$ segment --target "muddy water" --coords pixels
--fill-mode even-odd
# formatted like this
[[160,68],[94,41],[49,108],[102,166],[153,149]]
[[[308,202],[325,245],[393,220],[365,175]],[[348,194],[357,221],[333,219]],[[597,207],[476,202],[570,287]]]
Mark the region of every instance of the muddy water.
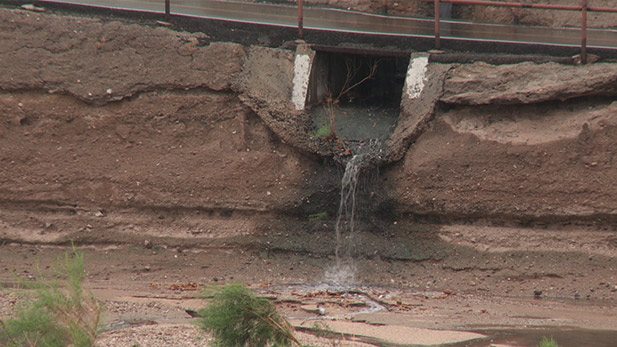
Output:
[[487,335],[487,339],[479,341],[470,341],[463,343],[452,345],[453,346],[484,347],[493,344],[497,344],[515,346],[539,346],[540,342],[544,337],[548,338],[552,337],[560,347],[612,347],[617,346],[617,332],[605,330],[573,329],[537,328],[539,329],[490,329],[472,330],[475,332]]

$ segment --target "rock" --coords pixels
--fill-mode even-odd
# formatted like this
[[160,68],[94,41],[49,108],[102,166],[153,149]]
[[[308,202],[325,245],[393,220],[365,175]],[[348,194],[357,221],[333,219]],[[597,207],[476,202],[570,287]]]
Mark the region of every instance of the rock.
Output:
[[326,313],[325,308],[319,306],[314,304],[309,304],[305,305],[302,305],[300,308],[306,312],[316,314],[323,315]]
[[464,65],[449,72],[444,85],[444,91],[441,101],[452,104],[478,105],[495,104],[526,104],[543,102],[553,100],[565,100],[576,97],[596,95],[608,95],[616,93],[615,81],[617,81],[617,65],[600,63],[591,65],[576,66],[553,63],[538,64],[527,62],[518,64],[502,65],[497,66],[484,63],[479,63]]
[[189,42],[188,42],[181,46],[178,50],[178,54],[182,56],[187,56],[191,55],[196,51],[198,50],[198,42],[196,38],[190,38]]
[[151,241],[147,240],[144,240],[144,246],[146,249],[150,249],[152,248],[152,244]]
[[190,316],[194,318],[200,318],[201,316],[198,312],[193,310],[187,309],[185,309],[185,312]]
[[127,125],[121,124],[116,126],[116,133],[119,137],[123,139],[127,139],[129,136],[131,131],[131,127]]
[[[598,62],[600,59],[600,57],[596,55],[587,53],[587,64],[592,64]],[[582,64],[582,58],[580,54],[573,56],[572,59],[573,63],[578,65]]]

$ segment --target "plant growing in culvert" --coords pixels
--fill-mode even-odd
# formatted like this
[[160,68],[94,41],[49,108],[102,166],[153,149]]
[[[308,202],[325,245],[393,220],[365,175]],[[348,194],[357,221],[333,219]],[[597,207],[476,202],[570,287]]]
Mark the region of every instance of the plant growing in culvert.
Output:
[[368,73],[362,78],[358,79],[358,75],[360,72],[360,67],[356,59],[348,58],[345,60],[346,70],[346,75],[345,82],[336,96],[329,90],[326,97],[325,108],[330,120],[330,134],[327,139],[333,140],[337,138],[336,131],[336,119],[337,115],[336,108],[339,104],[342,98],[355,88],[375,77],[379,64],[379,60],[376,60],[369,64]]
[[204,291],[202,297],[211,297],[211,303],[198,313],[202,317],[198,321],[199,326],[214,337],[214,345],[222,347],[240,347],[291,346],[292,344],[301,345],[294,335],[292,326],[277,312],[274,304],[265,298],[259,298],[241,283],[237,283],[218,288],[209,288]]
[[85,277],[83,255],[74,248],[72,253],[66,253],[64,259],[59,259],[54,280],[46,280],[39,271],[40,279],[32,283],[23,283],[24,288],[33,290],[33,300],[19,308],[16,317],[5,321],[0,320],[0,345],[13,347],[22,346],[33,346],[60,347],[69,346],[82,347],[93,346],[98,332],[101,311],[99,303],[92,294],[84,291],[82,283]]

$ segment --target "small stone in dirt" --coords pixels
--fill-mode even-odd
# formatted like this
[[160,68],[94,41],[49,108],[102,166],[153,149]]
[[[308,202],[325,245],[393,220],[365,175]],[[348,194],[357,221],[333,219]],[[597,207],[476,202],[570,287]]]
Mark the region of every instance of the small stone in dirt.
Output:
[[185,312],[189,315],[194,318],[197,318],[201,317],[198,312],[194,311],[195,310],[186,309]]
[[542,290],[534,290],[534,298],[538,299],[541,298],[543,293]]
[[323,315],[326,313],[325,308],[317,306],[318,305],[312,304],[308,304],[306,305],[302,305],[301,308],[303,310],[306,312],[311,313]]
[[456,294],[455,290],[449,287],[446,287],[443,291],[444,294],[449,295],[456,295]]
[[144,240],[144,246],[146,249],[150,249],[152,248],[152,244],[151,241],[147,240]]
[[144,272],[145,270],[146,272],[151,270],[151,267],[148,265],[147,264],[144,268]]

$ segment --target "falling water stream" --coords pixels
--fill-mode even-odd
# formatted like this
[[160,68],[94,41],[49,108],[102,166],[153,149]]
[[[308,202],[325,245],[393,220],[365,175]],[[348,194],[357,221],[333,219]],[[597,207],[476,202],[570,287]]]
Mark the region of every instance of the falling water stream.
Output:
[[354,244],[354,237],[356,213],[356,196],[358,185],[358,181],[365,154],[356,154],[347,162],[341,184],[341,189],[339,209],[335,227],[336,237],[336,244],[335,253],[336,261],[335,265],[326,272],[326,281],[335,284],[349,284],[354,282],[355,278],[355,264],[352,255]]

